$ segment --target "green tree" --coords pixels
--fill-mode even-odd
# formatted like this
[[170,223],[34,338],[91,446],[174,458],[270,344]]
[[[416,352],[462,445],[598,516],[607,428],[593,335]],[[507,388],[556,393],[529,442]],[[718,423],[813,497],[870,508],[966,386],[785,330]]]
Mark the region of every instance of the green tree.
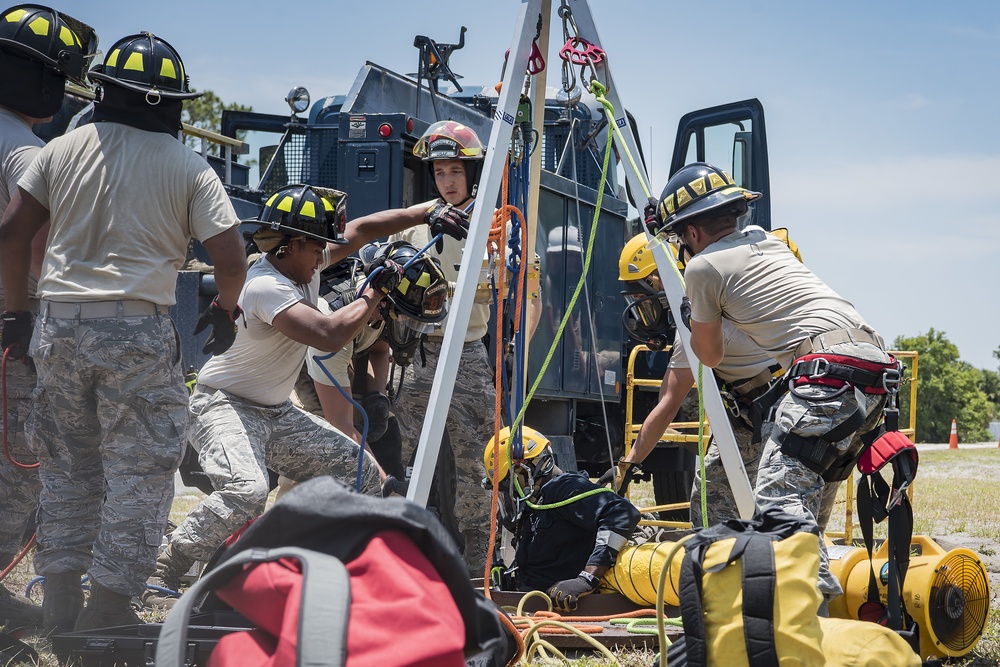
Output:
[[[252,111],[252,107],[234,103],[225,104],[220,97],[211,90],[205,90],[200,98],[185,101],[183,105],[182,121],[201,129],[219,132],[221,128],[222,112],[226,110],[243,111]],[[198,137],[186,136],[185,141],[188,146],[196,150],[200,150],[201,141]],[[219,145],[210,142],[210,150],[213,155],[219,155]],[[243,132],[237,132],[237,139],[243,140]]]
[[[988,425],[996,413],[996,408],[984,390],[984,372],[959,359],[959,349],[948,340],[945,333],[931,328],[928,332],[911,338],[897,337],[892,345],[896,350],[915,350],[919,355],[918,364],[917,415],[916,435],[919,442],[947,442],[952,419],[957,421],[960,441],[971,442],[990,440]],[[905,412],[908,395],[901,391],[901,397]]]

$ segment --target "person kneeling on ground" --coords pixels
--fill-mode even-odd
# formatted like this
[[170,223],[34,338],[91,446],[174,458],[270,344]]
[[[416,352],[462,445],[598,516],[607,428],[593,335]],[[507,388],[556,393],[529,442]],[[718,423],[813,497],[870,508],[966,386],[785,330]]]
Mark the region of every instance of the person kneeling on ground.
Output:
[[[605,574],[638,525],[640,513],[627,499],[590,481],[586,474],[565,472],[556,467],[550,441],[538,432],[526,426],[521,428],[520,442],[511,437],[509,428],[504,426],[499,435],[499,448],[491,438],[483,453],[489,484],[498,476],[503,508],[519,507],[519,511],[507,511],[502,519],[505,526],[515,535],[515,567],[519,590],[545,590],[558,609],[575,610],[580,598],[594,592]],[[507,475],[513,466],[514,476]]]

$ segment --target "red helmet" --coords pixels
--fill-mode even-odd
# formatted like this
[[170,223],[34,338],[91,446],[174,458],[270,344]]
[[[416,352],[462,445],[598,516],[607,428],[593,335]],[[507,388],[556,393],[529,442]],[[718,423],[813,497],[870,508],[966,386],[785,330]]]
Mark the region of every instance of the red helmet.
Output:
[[413,154],[423,160],[428,161],[448,159],[483,160],[485,153],[485,148],[474,130],[456,121],[448,120],[433,123],[416,143],[413,149]]

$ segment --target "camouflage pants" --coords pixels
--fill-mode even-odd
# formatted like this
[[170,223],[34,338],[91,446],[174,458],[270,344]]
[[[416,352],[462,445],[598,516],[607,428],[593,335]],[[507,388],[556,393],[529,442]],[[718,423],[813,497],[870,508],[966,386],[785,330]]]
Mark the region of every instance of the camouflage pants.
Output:
[[[28,469],[13,465],[5,456],[0,456],[0,553],[4,556],[16,554],[23,544],[26,527],[37,508],[41,485],[37,469]],[[35,463],[36,459],[29,449],[24,434],[24,427],[31,410],[31,395],[37,384],[37,376],[31,366],[9,359],[5,378],[7,399],[6,426],[10,454],[16,462],[27,465]],[[1,563],[0,568],[9,564]]]
[[145,588],[145,582],[154,569],[174,491],[174,474],[182,458],[187,420],[187,399],[177,334],[172,321],[164,316],[80,320],[47,318],[37,322],[30,350],[38,370],[38,383],[26,432],[29,445],[39,460],[41,485],[36,571],[41,574],[88,570],[91,579],[120,594],[139,595]]
[[[466,544],[465,558],[472,574],[477,575],[484,570],[489,536],[491,497],[480,485],[485,473],[482,462],[486,444],[493,435],[496,393],[485,347],[480,341],[464,344],[446,425],[455,454],[457,474],[455,513]],[[393,407],[393,413],[397,416],[404,443],[403,461],[407,460],[418,443],[441,348],[438,342],[424,341],[425,367],[419,351],[408,371],[401,395]]]
[[[357,475],[359,448],[355,442],[323,420],[292,405],[291,400],[272,406],[265,406],[198,384],[190,400],[191,426],[188,440],[199,453],[199,462],[216,490],[193,510],[170,536],[171,548],[193,560],[206,560],[235,530],[264,511],[269,491],[268,468],[298,483],[326,473],[354,489]],[[363,464],[361,491],[368,494],[378,494],[381,490],[378,468],[373,457],[366,450]]]
[[[732,518],[739,518],[739,514],[732,491],[715,438],[710,441],[705,458],[705,489],[707,525],[702,523],[701,492],[701,465],[696,465],[695,476],[690,499],[690,515],[692,524],[696,527],[711,526]],[[734,426],[733,431],[738,448],[751,485],[755,484],[762,446],[762,442],[753,443],[753,433],[750,427],[744,424],[739,427]]]
[[[788,393],[779,402],[774,413],[774,430],[763,446],[755,491],[757,507],[778,505],[787,513],[813,521],[822,527],[829,518],[839,482],[828,484],[796,458],[783,454],[775,436],[781,431],[808,438],[822,437],[844,422],[860,407],[866,412],[866,421],[857,432],[833,444],[841,452],[860,447],[859,434],[872,430],[881,418],[885,397],[849,390],[837,396],[831,388],[807,386],[796,388],[796,394]],[[885,352],[872,345],[864,343],[845,343],[832,346],[824,352],[877,362],[888,363],[889,357]],[[821,559],[818,588],[828,598],[840,595],[843,591],[836,577],[831,574],[825,541],[820,539]]]

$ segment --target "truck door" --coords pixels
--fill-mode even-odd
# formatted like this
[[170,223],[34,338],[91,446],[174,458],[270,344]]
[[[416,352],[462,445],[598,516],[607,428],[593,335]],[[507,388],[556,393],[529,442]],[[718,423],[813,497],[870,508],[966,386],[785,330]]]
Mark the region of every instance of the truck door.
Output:
[[764,113],[761,103],[755,98],[687,113],[680,120],[671,163],[671,175],[686,164],[694,162],[707,162],[728,172],[740,187],[763,193],[763,197],[750,204],[751,216],[741,225],[756,224],[770,231],[771,226],[768,165]]

